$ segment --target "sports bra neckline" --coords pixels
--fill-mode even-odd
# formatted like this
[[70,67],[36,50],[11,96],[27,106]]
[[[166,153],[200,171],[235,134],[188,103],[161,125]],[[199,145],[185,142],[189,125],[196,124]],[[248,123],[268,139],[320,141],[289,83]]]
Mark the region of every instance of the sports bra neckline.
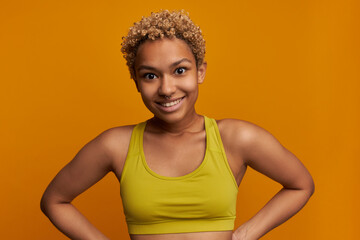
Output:
[[206,163],[207,161],[208,150],[209,144],[209,121],[207,117],[203,115],[204,119],[205,131],[206,136],[205,139],[205,153],[201,163],[196,169],[191,172],[181,176],[174,177],[161,175],[153,171],[148,165],[146,161],[146,160],[143,147],[143,140],[144,132],[147,122],[147,121],[143,122],[143,124],[140,133],[139,145],[140,149],[140,153],[143,165],[148,172],[155,177],[165,180],[180,180],[188,178],[192,176],[201,170]]

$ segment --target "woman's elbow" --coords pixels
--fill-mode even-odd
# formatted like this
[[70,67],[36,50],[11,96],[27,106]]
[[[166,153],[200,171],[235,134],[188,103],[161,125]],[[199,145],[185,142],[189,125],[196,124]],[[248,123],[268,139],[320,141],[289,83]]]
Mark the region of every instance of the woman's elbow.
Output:
[[314,194],[315,190],[315,184],[312,178],[311,179],[311,183],[309,191],[310,189],[310,196],[312,196]]
[[47,197],[45,193],[44,193],[41,198],[40,203],[40,208],[42,212],[46,215],[48,214],[49,207],[50,203],[48,202],[50,202],[48,197]]
[[309,199],[314,193],[315,191],[315,184],[313,179],[310,174],[307,178],[306,183],[303,188],[306,192],[308,196]]
[[55,205],[56,207],[57,202],[55,197],[47,191],[45,191],[41,198],[40,203],[40,208],[43,213],[47,216],[50,214],[51,210]]
[[297,179],[297,182],[296,187],[293,188],[301,191],[303,196],[306,201],[310,199],[310,197],[314,194],[315,188],[314,180],[310,174],[306,174],[306,175],[302,177]]

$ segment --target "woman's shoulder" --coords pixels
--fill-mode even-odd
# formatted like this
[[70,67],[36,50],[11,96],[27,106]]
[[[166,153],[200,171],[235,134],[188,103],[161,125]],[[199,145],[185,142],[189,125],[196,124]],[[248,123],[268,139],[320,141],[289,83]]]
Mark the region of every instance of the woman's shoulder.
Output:
[[109,128],[101,132],[96,138],[97,140],[106,151],[107,155],[112,159],[117,161],[121,160],[121,161],[125,159],[128,149],[129,144],[130,142],[132,131],[135,125],[126,125],[122,126],[118,126]]
[[97,137],[103,147],[106,151],[106,153],[111,160],[112,169],[117,176],[121,175],[122,170],[127,154],[128,150],[133,129],[137,125],[126,125],[124,126],[118,126],[107,129],[100,133]]
[[129,135],[131,135],[131,133],[133,129],[136,125],[135,124],[133,125],[127,125],[112,127],[105,130],[99,135],[103,136],[105,139],[122,138],[123,138]]
[[222,140],[229,145],[236,145],[233,147],[247,147],[251,144],[260,141],[262,136],[271,134],[263,128],[254,123],[245,120],[235,119],[222,119],[220,120],[216,120]]
[[234,119],[226,118],[228,119],[224,119],[216,120],[220,133],[223,134],[245,138],[250,137],[257,133],[259,131],[264,130],[264,129],[254,123],[244,120],[238,119]]
[[108,149],[113,151],[116,150],[118,151],[123,149],[123,148],[127,150],[127,147],[130,141],[132,131],[135,125],[126,125],[122,126],[118,126],[107,129],[102,132],[98,135],[99,140],[103,143],[103,145],[107,147]]

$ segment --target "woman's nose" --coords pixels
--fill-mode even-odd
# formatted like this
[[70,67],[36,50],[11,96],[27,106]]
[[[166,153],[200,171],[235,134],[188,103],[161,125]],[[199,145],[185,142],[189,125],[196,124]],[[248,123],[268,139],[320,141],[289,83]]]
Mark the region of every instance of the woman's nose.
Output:
[[163,77],[160,82],[159,91],[159,95],[170,96],[176,91],[176,87],[174,79],[168,76],[163,76]]

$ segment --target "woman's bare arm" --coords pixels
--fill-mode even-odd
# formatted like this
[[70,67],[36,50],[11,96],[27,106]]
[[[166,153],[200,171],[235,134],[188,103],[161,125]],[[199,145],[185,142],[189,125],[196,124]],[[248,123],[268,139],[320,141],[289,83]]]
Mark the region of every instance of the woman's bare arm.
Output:
[[244,164],[269,177],[282,185],[283,187],[256,215],[235,230],[234,235],[240,240],[254,240],[259,238],[271,230],[284,222],[297,213],[306,203],[314,192],[314,185],[312,177],[302,163],[298,160],[296,156],[283,147],[275,137],[262,128],[254,124],[243,121],[234,121],[233,125],[236,129],[232,135],[238,146]]
[[[71,239],[100,239],[109,239],[92,225],[71,203],[73,199],[100,180],[110,171],[114,171],[114,163],[113,158],[114,154],[111,149],[115,141],[119,139],[113,135],[118,135],[115,130],[109,129],[98,136],[83,147],[76,155],[73,160],[66,165],[55,177],[48,186],[43,195],[41,201],[41,210],[58,229]],[[128,145],[117,142],[119,147]],[[127,151],[125,146],[122,151]],[[128,133],[124,135],[130,135]]]

